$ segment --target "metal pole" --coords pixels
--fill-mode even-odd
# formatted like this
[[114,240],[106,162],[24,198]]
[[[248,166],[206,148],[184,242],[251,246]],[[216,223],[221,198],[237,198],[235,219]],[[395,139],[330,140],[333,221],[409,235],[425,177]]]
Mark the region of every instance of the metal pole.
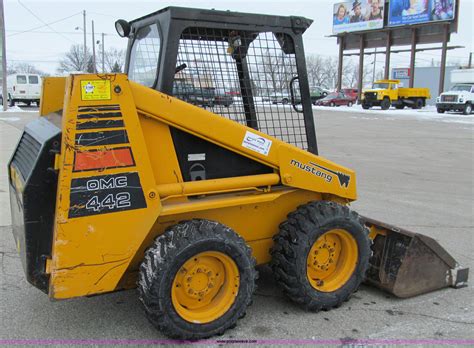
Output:
[[104,40],[105,35],[103,32],[102,34],[102,42],[101,40],[102,48],[102,72],[105,73],[105,54],[104,45],[105,47]]
[[340,37],[339,40],[339,52],[338,65],[337,84],[337,91],[340,91],[342,87],[342,79],[343,61],[344,41],[344,37]]
[[474,52],[470,52],[469,57],[468,66],[469,70],[472,66],[472,53]]
[[390,64],[391,44],[391,35],[390,31],[388,32],[387,33],[386,47],[385,56],[385,62],[384,79],[389,79]]
[[93,57],[93,61],[92,59],[93,65],[93,72],[95,73],[97,72],[96,67],[96,58],[95,41],[94,23],[93,19],[92,21],[92,41]]
[[360,104],[362,93],[363,81],[363,74],[364,54],[364,36],[362,33],[360,36],[360,48],[359,57],[358,86],[358,101]]
[[84,70],[88,69],[87,68],[87,42],[86,25],[86,12],[87,11],[83,10],[83,24],[84,42]]
[[376,58],[377,52],[377,48],[376,46],[374,53],[373,70],[372,82],[373,84],[375,80],[376,68]]
[[409,87],[413,89],[414,83],[415,71],[415,65],[416,45],[416,29],[414,28],[413,27],[412,32],[411,48],[410,65],[410,72]]
[[0,24],[2,39],[1,51],[2,55],[2,85],[3,111],[6,111],[8,106],[8,102],[7,79],[7,68],[6,53],[5,26],[4,5],[3,0],[0,0]]
[[449,34],[449,24],[444,25],[444,31],[442,47],[441,64],[440,69],[439,86],[438,91],[438,95],[442,93],[444,91],[445,71],[446,67],[447,47],[448,40]]

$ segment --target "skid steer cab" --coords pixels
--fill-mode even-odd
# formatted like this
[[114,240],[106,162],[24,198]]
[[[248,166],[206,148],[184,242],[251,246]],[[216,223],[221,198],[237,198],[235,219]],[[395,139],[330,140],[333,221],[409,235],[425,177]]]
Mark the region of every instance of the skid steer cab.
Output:
[[[170,7],[132,21],[116,21],[117,32],[128,39],[126,74],[88,74],[44,79],[40,118],[28,124],[8,166],[14,238],[29,282],[56,300],[98,294],[137,287],[142,305],[151,323],[170,337],[197,339],[219,334],[236,325],[252,301],[257,277],[256,265],[270,263],[277,284],[289,298],[307,310],[318,311],[340,306],[365,280],[400,297],[408,297],[449,286],[459,287],[467,283],[467,272],[433,239],[359,216],[347,206],[357,198],[355,172],[318,155],[302,37],[312,21],[302,17],[287,17]],[[272,104],[274,96],[289,95],[288,104]]]

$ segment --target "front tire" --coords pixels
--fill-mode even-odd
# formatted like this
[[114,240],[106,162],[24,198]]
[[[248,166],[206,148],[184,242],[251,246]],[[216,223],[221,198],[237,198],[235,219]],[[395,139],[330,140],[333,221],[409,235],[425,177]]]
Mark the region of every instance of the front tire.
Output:
[[388,98],[384,98],[381,103],[380,105],[381,105],[382,110],[388,110],[390,108],[390,104],[391,104],[389,99]]
[[472,105],[470,103],[466,103],[465,108],[464,106],[463,114],[466,115],[470,115],[472,112]]
[[440,108],[437,108],[437,113],[443,114],[444,112],[445,114],[445,110]]
[[145,253],[145,258],[140,267],[138,285],[140,300],[144,306],[146,315],[150,322],[169,337],[184,339],[201,339],[221,334],[226,330],[235,326],[238,319],[244,316],[253,296],[257,274],[255,267],[256,262],[244,240],[231,229],[217,222],[198,219],[179,223],[167,229],[165,233],[157,238],[154,243]]
[[276,281],[290,299],[305,309],[313,311],[326,310],[339,306],[349,298],[351,294],[357,290],[364,278],[369,265],[369,259],[371,255],[370,242],[367,229],[360,220],[358,214],[339,204],[327,201],[317,201],[303,205],[288,215],[288,220],[280,225],[280,231],[274,238],[274,246],[271,251],[272,257],[271,265]]

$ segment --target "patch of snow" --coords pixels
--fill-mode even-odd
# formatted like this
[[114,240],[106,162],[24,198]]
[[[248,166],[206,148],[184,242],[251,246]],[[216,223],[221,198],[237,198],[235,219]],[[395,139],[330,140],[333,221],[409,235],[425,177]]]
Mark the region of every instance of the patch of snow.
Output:
[[0,120],[4,121],[15,122],[20,120],[20,118],[18,117],[0,117]]
[[[365,111],[361,105],[355,105],[351,107],[343,106],[335,107],[313,106],[313,110],[318,110],[333,111],[372,115],[371,119],[378,119],[382,117],[386,117],[386,119],[406,118],[416,118],[422,120],[467,124],[474,125],[474,114],[468,115],[464,115],[460,113],[445,113],[443,114],[437,113],[435,106],[427,106],[418,110],[407,108],[399,110],[391,107],[389,110],[383,110],[379,107],[374,107]],[[367,119],[367,117],[362,117],[363,119]]]
[[5,111],[3,111],[3,107],[1,105],[0,108],[0,113],[9,112],[38,112],[38,110],[30,110],[26,109],[26,110],[19,107],[19,106],[16,105],[12,107],[7,107],[9,108]]

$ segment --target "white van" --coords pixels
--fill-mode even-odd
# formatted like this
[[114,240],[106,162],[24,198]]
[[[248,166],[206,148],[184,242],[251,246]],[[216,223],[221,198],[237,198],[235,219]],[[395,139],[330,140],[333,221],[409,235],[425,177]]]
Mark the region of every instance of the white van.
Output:
[[[42,81],[40,75],[34,74],[29,74],[20,73],[7,76],[8,101],[10,106],[14,106],[16,102],[22,102],[29,106],[34,101],[39,107],[40,100]],[[0,103],[3,104],[3,95],[0,94]]]

